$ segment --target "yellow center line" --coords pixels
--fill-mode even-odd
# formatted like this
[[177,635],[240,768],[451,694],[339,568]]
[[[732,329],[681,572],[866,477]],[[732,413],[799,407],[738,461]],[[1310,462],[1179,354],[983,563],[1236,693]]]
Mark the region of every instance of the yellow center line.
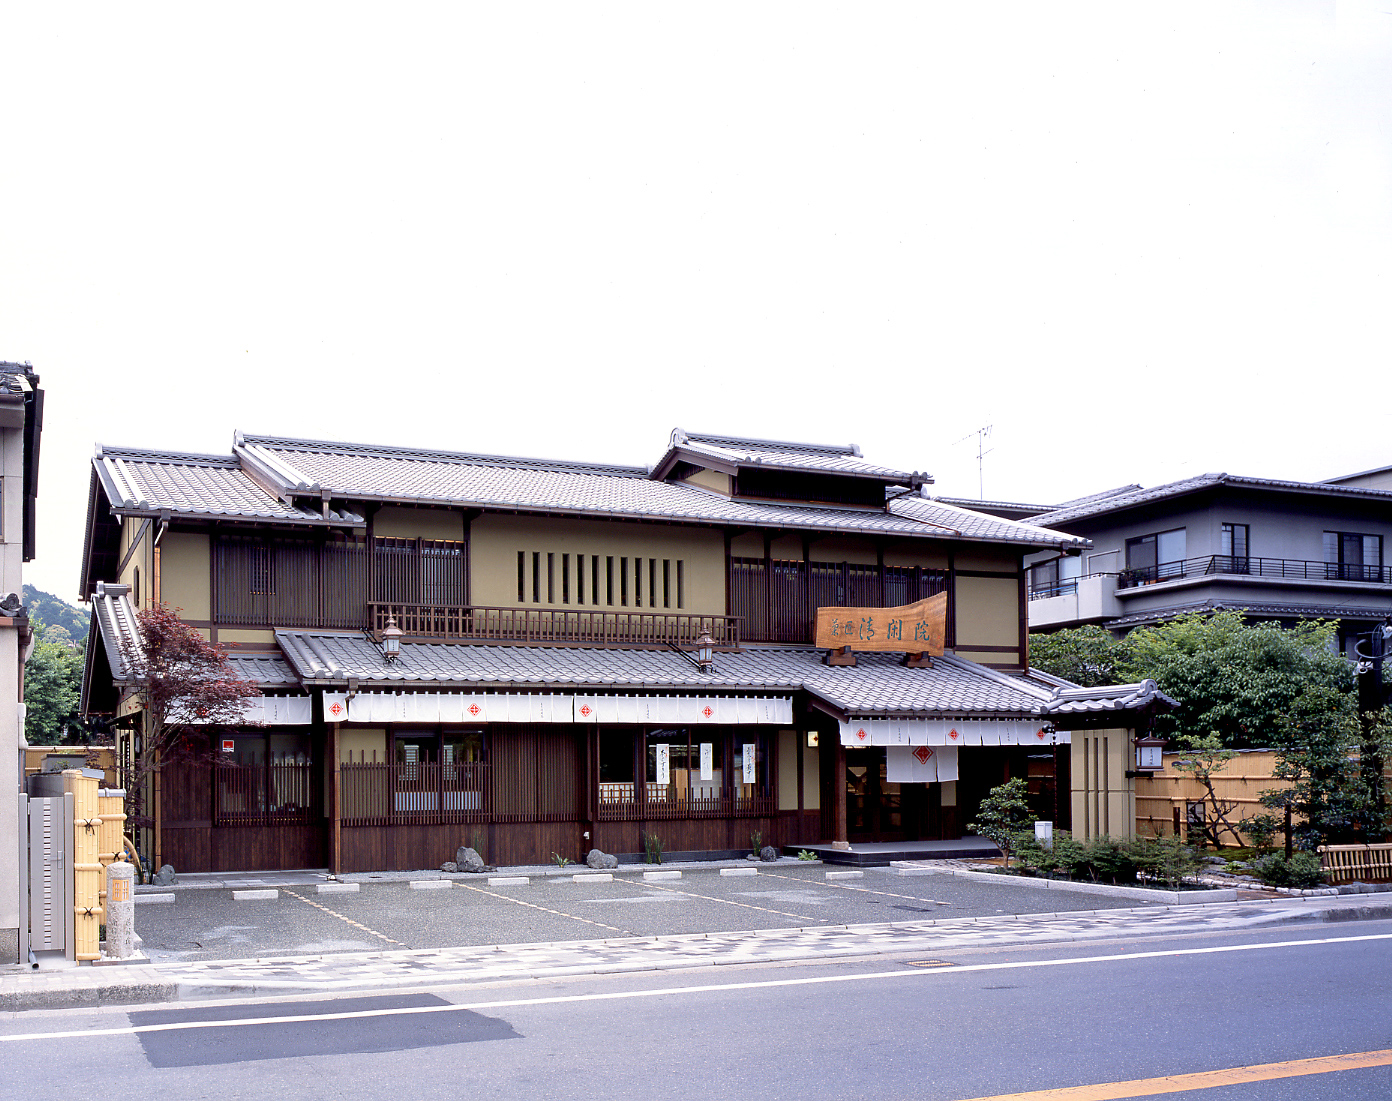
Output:
[[480,888],[466,883],[456,881],[457,886],[500,899],[557,916],[590,924],[603,929],[629,936],[637,936],[632,931],[612,926],[575,915],[562,912]]
[[968,1101],[1105,1101],[1168,1094],[1240,1084],[1387,1066],[1392,1066],[1392,1049],[1386,1049],[1229,1068],[1135,1080],[1057,1088],[973,1098]]
[[284,893],[343,921],[352,926],[388,943],[404,948],[410,948],[406,944],[392,939],[364,925],[345,916],[318,902],[298,894],[286,888],[282,888]]

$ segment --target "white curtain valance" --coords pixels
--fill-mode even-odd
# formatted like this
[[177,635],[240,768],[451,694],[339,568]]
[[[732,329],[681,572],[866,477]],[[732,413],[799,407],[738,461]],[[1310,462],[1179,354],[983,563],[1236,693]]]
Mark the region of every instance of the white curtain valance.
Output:
[[386,724],[548,723],[717,724],[739,725],[792,723],[792,697],[736,697],[572,695],[540,694],[389,693],[361,692],[349,699],[346,693],[324,692],[324,715],[327,722]]
[[[277,697],[267,696],[250,698],[245,701],[241,721],[251,725],[279,726],[310,725],[312,721],[312,700],[309,695],[299,696]],[[193,716],[189,721],[196,724],[206,721]]]
[[953,720],[931,719],[866,719],[841,722],[839,728],[841,745],[849,746],[949,746],[1070,745],[1070,737],[1068,731],[1050,731],[1046,722],[1036,719],[971,719]]
[[914,783],[950,782],[959,779],[958,746],[942,746],[936,747],[924,746],[891,746],[886,748],[886,777],[889,782]]

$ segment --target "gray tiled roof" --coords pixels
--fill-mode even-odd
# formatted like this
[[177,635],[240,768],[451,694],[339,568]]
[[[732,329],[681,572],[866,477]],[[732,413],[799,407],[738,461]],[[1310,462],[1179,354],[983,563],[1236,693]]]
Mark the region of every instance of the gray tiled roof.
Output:
[[672,433],[670,450],[656,469],[661,469],[674,452],[682,451],[696,457],[703,456],[731,466],[756,466],[775,469],[821,472],[880,479],[908,486],[910,477],[909,473],[865,462],[856,446],[806,444],[692,433],[677,429]]
[[318,508],[311,509],[285,503],[263,489],[244,472],[235,457],[184,454],[99,446],[92,463],[114,513],[154,514],[166,511],[172,514],[240,518],[318,525],[359,526],[365,523],[362,517],[350,512],[331,512],[327,520]]
[[114,683],[124,684],[128,675],[126,655],[134,652],[140,643],[134,608],[129,596],[130,586],[98,583],[92,598],[92,617],[102,641]]
[[1074,537],[913,497],[892,501],[886,510],[818,507],[733,500],[692,486],[647,480],[645,468],[608,467],[483,457],[242,435],[237,448],[238,456],[281,472],[287,492],[331,493],[335,498],[405,500],[595,516],[600,515],[911,537],[951,536],[967,540],[1050,546],[1086,544]]
[[307,681],[342,683],[350,676],[377,687],[587,688],[592,690],[787,691],[803,689],[850,714],[1034,714],[1052,695],[1052,688],[951,657],[936,659],[932,669],[907,669],[894,654],[859,654],[857,667],[828,667],[822,663],[822,651],[809,648],[750,648],[738,653],[717,653],[713,674],[702,675],[682,655],[669,651],[403,643],[399,660],[390,666],[363,634],[281,630],[275,636],[293,667]]
[[1174,498],[1220,486],[1270,491],[1302,493],[1314,496],[1392,501],[1392,491],[1303,482],[1235,476],[1224,473],[1208,473],[1150,488],[1135,487],[1129,490],[1115,491],[1082,499],[1030,518],[1034,522],[1056,527],[1084,518],[1098,516],[1157,501]]
[[1044,712],[1051,716],[1087,715],[1140,709],[1152,705],[1158,705],[1168,709],[1178,708],[1178,702],[1161,691],[1153,680],[1146,679],[1137,683],[1091,688],[1069,688],[1056,690],[1054,698],[1045,705]]
[[254,681],[261,689],[273,689],[300,686],[300,679],[290,665],[280,653],[267,652],[229,651],[227,655],[228,663],[239,676]]
[[1382,606],[1337,604],[1325,605],[1257,602],[1217,599],[1205,599],[1167,605],[1157,608],[1137,612],[1108,621],[1103,625],[1110,629],[1125,629],[1168,621],[1190,613],[1224,610],[1237,611],[1249,616],[1286,619],[1381,620],[1392,614],[1392,600]]

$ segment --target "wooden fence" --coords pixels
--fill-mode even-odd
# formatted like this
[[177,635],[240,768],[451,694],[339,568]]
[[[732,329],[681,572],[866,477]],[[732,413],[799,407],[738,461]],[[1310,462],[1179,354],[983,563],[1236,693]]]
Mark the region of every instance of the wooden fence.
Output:
[[1392,880],[1392,844],[1322,845],[1319,850],[1323,870],[1330,883],[1359,881],[1364,882]]

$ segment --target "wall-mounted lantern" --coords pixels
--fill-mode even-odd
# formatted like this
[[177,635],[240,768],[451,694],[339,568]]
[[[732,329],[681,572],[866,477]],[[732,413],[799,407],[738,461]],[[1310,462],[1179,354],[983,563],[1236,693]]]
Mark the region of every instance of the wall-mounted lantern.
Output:
[[1161,771],[1163,767],[1163,750],[1167,743],[1165,739],[1146,736],[1135,739],[1135,768],[1138,773],[1151,773]]
[[404,633],[397,626],[393,616],[389,615],[387,623],[381,634],[380,644],[382,653],[385,659],[389,664],[395,662],[399,656],[401,639]]
[[710,674],[713,670],[713,649],[716,643],[707,630],[703,630],[701,634],[696,640],[698,663],[703,674]]

